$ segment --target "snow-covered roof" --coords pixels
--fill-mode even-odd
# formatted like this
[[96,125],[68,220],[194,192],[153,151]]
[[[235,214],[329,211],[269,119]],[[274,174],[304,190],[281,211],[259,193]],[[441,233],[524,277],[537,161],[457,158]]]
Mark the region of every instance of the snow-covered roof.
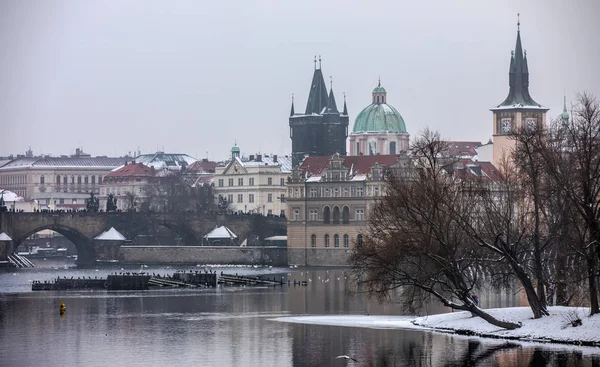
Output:
[[109,230],[104,232],[95,238],[97,240],[105,240],[120,241],[124,241],[126,240],[125,236],[124,236],[113,227],[112,226]]
[[529,106],[521,104],[512,104],[514,105],[502,106],[497,106],[490,109],[491,111],[497,110],[518,109],[525,109],[544,110],[549,110],[546,107],[537,105],[533,106]]
[[0,170],[16,169],[21,168],[51,167],[58,168],[79,168],[83,167],[111,169],[122,165],[126,162],[127,158],[95,157],[37,157],[35,158],[18,158],[0,167]]
[[5,158],[0,158],[0,167],[1,167],[7,164],[13,160],[12,158],[8,158],[4,159]]
[[144,154],[139,156],[134,159],[135,163],[140,163],[158,170],[169,169],[181,169],[181,167],[186,166],[186,167],[191,165],[197,161],[196,159],[186,154],[174,154],[168,153],[159,152],[151,154]]
[[210,239],[227,238],[232,239],[237,237],[230,229],[225,226],[221,226],[219,227],[215,227],[211,232],[204,236],[204,238]]
[[307,179],[306,182],[320,182],[322,178],[320,175],[315,175],[317,176],[312,176]]
[[[238,158],[237,159],[240,164],[245,167],[280,167],[281,173],[291,173],[292,167],[292,160],[290,156],[261,155],[259,160],[259,155],[254,155],[252,160],[247,159],[243,158],[242,159]],[[274,161],[277,159],[277,162]]]
[[0,233],[0,241],[12,241],[12,239],[4,232],[2,233]]
[[7,202],[24,201],[24,198],[11,191],[2,189],[0,189],[0,196],[2,196],[4,201]]

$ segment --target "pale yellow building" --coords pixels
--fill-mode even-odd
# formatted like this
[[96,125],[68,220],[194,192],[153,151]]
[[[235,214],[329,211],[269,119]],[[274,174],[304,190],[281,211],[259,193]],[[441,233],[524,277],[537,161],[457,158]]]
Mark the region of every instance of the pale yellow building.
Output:
[[330,157],[307,157],[298,168],[292,171],[292,176],[288,183],[287,215],[288,225],[288,263],[300,265],[346,265],[351,248],[356,245],[360,245],[370,211],[376,199],[385,194],[385,177],[389,168],[411,169],[410,160],[406,153],[398,155],[341,156],[337,154]]
[[228,201],[228,211],[243,213],[256,213],[266,215],[288,215],[286,208],[287,181],[291,173],[291,157],[274,155],[250,155],[247,159],[240,156],[240,148],[236,145],[231,150],[231,159],[223,166],[216,168],[214,178],[214,187],[216,201],[220,197]]

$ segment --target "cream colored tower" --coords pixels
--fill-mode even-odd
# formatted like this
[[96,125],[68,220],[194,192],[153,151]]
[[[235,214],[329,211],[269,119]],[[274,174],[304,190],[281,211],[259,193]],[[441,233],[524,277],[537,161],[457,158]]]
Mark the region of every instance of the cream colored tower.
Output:
[[529,75],[526,51],[523,52],[520,35],[520,23],[518,23],[517,39],[515,51],[511,51],[511,57],[509,75],[509,93],[505,101],[491,110],[493,113],[493,163],[498,169],[515,145],[515,141],[510,137],[514,132],[524,127],[540,126],[545,129],[546,123],[546,114],[549,109],[539,104],[533,100],[529,93]]

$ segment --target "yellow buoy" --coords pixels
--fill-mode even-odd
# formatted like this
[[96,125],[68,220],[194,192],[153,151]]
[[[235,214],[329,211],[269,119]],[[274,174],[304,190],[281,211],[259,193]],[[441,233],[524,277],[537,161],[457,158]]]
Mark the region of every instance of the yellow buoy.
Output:
[[66,306],[64,302],[61,302],[59,306],[59,313],[61,317],[63,316],[66,311]]

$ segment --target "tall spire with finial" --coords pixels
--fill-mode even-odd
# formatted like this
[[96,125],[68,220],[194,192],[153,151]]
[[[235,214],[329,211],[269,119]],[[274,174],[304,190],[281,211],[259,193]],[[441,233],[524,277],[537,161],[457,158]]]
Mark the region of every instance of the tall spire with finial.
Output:
[[327,91],[322,72],[321,67],[321,59],[319,55],[319,68],[316,67],[316,63],[317,59],[315,54],[315,70],[313,76],[309,93],[309,96],[305,112],[306,115],[315,114],[320,114],[327,105],[328,99]]
[[294,95],[292,92],[292,100],[291,107],[290,116],[294,116],[295,113],[294,108]]
[[516,45],[514,51],[511,51],[511,58],[509,76],[509,93],[506,98],[498,107],[506,106],[521,107],[543,107],[533,100],[529,92],[529,77],[527,57],[526,53],[523,50],[520,33],[520,14],[518,14],[517,31],[517,36]]
[[343,115],[348,116],[348,113],[346,101],[346,96],[345,91],[343,94],[344,100]]
[[561,115],[561,119],[564,121],[568,121],[569,119],[569,113],[567,112],[566,99],[566,94],[565,92],[564,98],[564,102],[563,111]]
[[332,78],[330,75],[330,89],[327,103],[326,112],[326,113],[333,114],[339,114],[333,92],[332,82]]

